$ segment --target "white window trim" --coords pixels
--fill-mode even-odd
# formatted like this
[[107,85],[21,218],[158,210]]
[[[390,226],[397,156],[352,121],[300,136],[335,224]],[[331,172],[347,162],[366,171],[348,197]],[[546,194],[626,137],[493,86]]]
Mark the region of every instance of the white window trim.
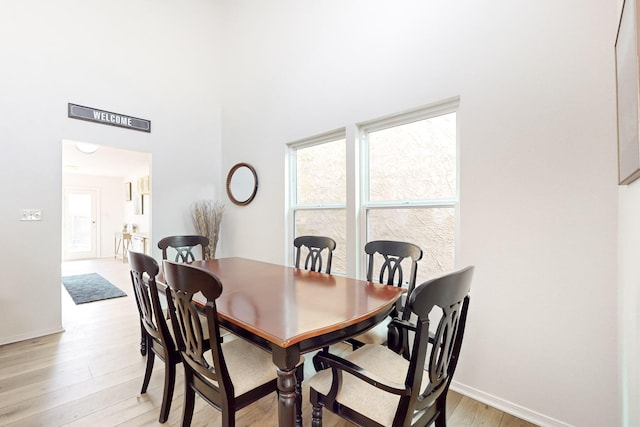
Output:
[[[368,134],[374,132],[418,121],[453,113],[458,113],[460,102],[459,97],[454,97],[446,100],[428,105],[421,108],[391,115],[357,124],[359,152],[359,169],[356,173],[360,178],[357,225],[357,246],[363,248],[367,241],[367,211],[373,209],[433,208],[453,208],[455,212],[456,223],[455,248],[457,258],[458,243],[460,186],[459,182],[459,151],[458,114],[456,120],[456,193],[455,198],[445,198],[405,201],[401,202],[373,202],[369,200],[369,181]],[[356,258],[357,271],[360,275],[364,274],[366,263],[366,256],[362,250]]]
[[[346,241],[347,276],[363,278],[365,274],[366,257],[363,250],[366,238],[366,213],[368,209],[439,208],[454,208],[456,221],[455,230],[455,256],[458,260],[459,240],[460,161],[459,139],[460,117],[460,97],[452,97],[423,107],[371,120],[349,125],[339,129],[287,144],[288,166],[285,179],[287,196],[285,237],[285,259],[293,260],[293,240],[295,232],[294,214],[295,210],[334,209],[346,209],[347,230]],[[368,165],[366,139],[367,133],[447,114],[457,112],[456,128],[456,195],[452,198],[417,200],[398,203],[368,201]],[[336,140],[345,138],[346,148],[346,175],[347,181],[346,204],[326,204],[298,205],[295,199],[296,195],[292,190],[297,188],[295,150]]]
[[289,187],[284,189],[288,195],[287,199],[286,214],[285,241],[285,260],[293,260],[294,253],[293,248],[293,241],[295,234],[295,211],[302,210],[306,210],[347,209],[347,202],[340,204],[336,203],[326,204],[298,204],[296,199],[297,179],[296,169],[297,171],[296,154],[297,150],[335,141],[341,139],[346,139],[346,128],[342,128],[293,142],[287,144],[287,150],[288,166],[287,171],[288,175],[285,180]]

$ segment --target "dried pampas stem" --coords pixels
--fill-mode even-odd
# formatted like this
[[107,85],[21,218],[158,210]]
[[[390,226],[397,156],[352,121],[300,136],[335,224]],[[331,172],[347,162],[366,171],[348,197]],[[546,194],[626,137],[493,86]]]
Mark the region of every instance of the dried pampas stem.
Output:
[[220,224],[223,216],[224,206],[221,202],[210,200],[201,200],[194,203],[192,207],[192,217],[197,233],[209,239],[209,245],[205,248],[205,259],[211,259],[215,258],[216,249],[218,241]]

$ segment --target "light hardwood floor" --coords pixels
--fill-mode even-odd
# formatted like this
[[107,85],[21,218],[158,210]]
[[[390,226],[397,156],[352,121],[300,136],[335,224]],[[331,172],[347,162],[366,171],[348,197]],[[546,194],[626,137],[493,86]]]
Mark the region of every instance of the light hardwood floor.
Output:
[[[93,426],[141,426],[162,425],[157,422],[162,395],[163,374],[162,363],[158,359],[147,394],[140,395],[145,359],[139,352],[139,323],[127,265],[120,260],[102,259],[63,263],[62,274],[67,275],[97,272],[126,292],[127,297],[79,305],[75,305],[63,287],[62,291],[63,323],[66,332],[11,344],[0,346],[0,426]],[[492,426],[501,427],[530,427],[534,425],[450,391],[447,410],[448,425],[452,427]],[[237,417],[237,426],[277,426],[276,395],[271,395],[240,411]],[[220,426],[219,412],[205,404],[198,397],[192,426]],[[183,370],[178,366],[177,382],[169,420],[164,426],[180,426],[183,394]],[[352,425],[325,411],[325,427],[339,427]],[[308,388],[304,387],[303,424],[310,425],[311,406],[308,402]],[[308,355],[304,377],[309,378],[314,372]],[[345,345],[342,351],[350,351]]]

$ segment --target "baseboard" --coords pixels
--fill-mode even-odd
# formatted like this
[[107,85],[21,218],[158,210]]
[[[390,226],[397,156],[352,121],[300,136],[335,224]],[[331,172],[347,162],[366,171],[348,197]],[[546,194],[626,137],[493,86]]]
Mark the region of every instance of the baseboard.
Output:
[[537,425],[541,427],[575,427],[571,425],[531,410],[513,403],[460,383],[452,381],[450,389],[470,398],[488,405],[492,407],[521,419]]
[[10,344],[22,341],[40,337],[57,333],[64,332],[64,328],[60,327],[55,328],[47,329],[35,332],[31,332],[27,334],[23,334],[6,337],[0,337],[0,345]]

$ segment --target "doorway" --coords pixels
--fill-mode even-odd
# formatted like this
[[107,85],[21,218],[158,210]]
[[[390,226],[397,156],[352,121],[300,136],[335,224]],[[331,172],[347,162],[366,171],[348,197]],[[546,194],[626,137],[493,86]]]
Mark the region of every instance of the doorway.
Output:
[[150,239],[152,207],[150,177],[151,173],[151,153],[123,149],[107,145],[88,144],[84,141],[62,140],[62,196],[63,218],[61,242],[62,246],[62,261],[68,261],[84,259],[115,259],[114,233],[121,233],[123,229],[130,227],[138,233],[139,237]]

